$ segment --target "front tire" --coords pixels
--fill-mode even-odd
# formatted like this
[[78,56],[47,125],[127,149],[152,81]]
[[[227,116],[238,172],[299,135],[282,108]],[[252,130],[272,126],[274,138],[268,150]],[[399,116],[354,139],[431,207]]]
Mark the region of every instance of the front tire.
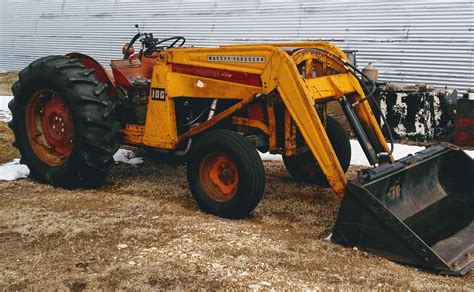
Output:
[[201,209],[208,213],[225,218],[234,219],[244,218],[253,211],[263,197],[265,178],[263,163],[255,147],[244,137],[229,130],[214,130],[200,137],[187,163],[187,175],[189,187],[194,198]]
[[66,188],[87,187],[95,187],[102,184],[108,171],[114,164],[113,156],[119,146],[117,135],[120,125],[114,117],[115,103],[109,100],[106,92],[107,86],[97,81],[95,75],[95,70],[85,68],[78,60],[63,56],[49,56],[35,61],[19,73],[19,80],[11,87],[15,98],[8,104],[12,114],[12,120],[9,124],[15,135],[14,145],[19,149],[22,157],[21,162],[27,165],[30,169],[30,175],[45,183]]
[[[320,185],[324,186],[328,186],[328,183],[324,174],[317,163],[311,151],[309,151],[301,155],[295,156],[283,156],[283,161],[285,166],[289,173],[295,181]],[[345,129],[336,119],[330,116],[327,116],[326,125],[326,132],[344,173],[348,170],[351,158],[351,147],[349,137]]]

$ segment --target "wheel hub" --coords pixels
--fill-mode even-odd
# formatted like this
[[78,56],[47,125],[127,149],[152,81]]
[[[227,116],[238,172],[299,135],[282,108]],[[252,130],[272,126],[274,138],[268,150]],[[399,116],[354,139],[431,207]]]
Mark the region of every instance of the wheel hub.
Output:
[[237,191],[238,183],[239,178],[237,168],[233,160],[227,155],[220,153],[210,153],[205,156],[201,164],[200,171],[200,177],[203,187],[208,195],[216,201],[226,201],[232,199],[235,195]]
[[49,146],[56,152],[60,154],[65,154],[70,152],[72,136],[71,135],[73,125],[69,109],[59,97],[54,96],[43,106],[42,119],[42,126],[44,131],[44,135]]
[[33,95],[28,103],[26,111],[26,123],[27,133],[30,144],[37,155],[43,162],[54,166],[59,165],[72,153],[74,134],[74,125],[71,113],[68,107],[60,96],[52,90],[44,89],[37,92]]

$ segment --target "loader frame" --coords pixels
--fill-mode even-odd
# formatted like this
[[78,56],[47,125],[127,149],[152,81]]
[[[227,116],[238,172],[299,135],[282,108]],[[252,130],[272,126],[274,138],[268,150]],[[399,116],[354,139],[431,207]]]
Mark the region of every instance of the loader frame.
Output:
[[[232,124],[260,129],[268,138],[269,153],[278,153],[290,156],[298,154],[296,142],[297,128],[327,179],[328,183],[339,196],[343,195],[347,181],[324,128],[327,102],[337,100],[357,117],[358,133],[363,129],[365,139],[358,139],[372,156],[381,158],[378,162],[392,162],[393,158],[389,155],[381,156],[390,152],[368,102],[363,102],[365,95],[359,81],[349,66],[347,57],[339,48],[324,42],[302,42],[253,45],[232,45],[215,48],[177,48],[160,52],[154,64],[145,125],[126,124],[124,131],[125,142],[131,144],[171,150],[176,149],[190,139],[214,127],[224,120],[231,118]],[[237,102],[206,121],[178,135],[176,120],[175,100],[183,97],[196,99],[233,100]],[[281,100],[285,108],[284,132],[285,140],[283,147],[277,144],[277,129],[274,106],[275,100]],[[239,116],[238,112],[256,103],[263,103],[268,119],[264,120]],[[321,115],[316,111],[315,105],[322,107]],[[298,69],[297,64],[305,64]]]

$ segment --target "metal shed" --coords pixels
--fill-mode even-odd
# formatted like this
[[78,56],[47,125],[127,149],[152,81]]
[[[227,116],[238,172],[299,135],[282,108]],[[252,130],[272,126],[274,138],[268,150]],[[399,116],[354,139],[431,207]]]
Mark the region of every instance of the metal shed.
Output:
[[344,49],[358,50],[358,63],[361,67],[371,61],[378,67],[381,80],[405,82],[409,84],[427,82],[439,87],[446,86],[461,89],[474,86],[474,2],[470,0],[415,0],[411,1],[353,0],[312,1],[304,0],[285,1],[273,0],[182,0],[178,1],[126,0],[79,1],[65,0],[1,0],[0,55],[0,71],[18,70],[40,56],[78,51],[91,55],[106,65],[111,58],[119,58],[122,44],[130,39],[135,32],[134,24],[138,22],[144,30],[152,32],[159,37],[182,35],[188,39],[188,44],[196,46],[212,46],[228,43],[262,42],[292,40],[325,40],[334,42]]

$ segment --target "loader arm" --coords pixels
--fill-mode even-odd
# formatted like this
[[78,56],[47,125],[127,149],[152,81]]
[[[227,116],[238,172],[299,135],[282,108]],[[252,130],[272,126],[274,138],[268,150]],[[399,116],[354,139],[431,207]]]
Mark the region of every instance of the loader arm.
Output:
[[[331,99],[346,98],[346,95],[351,94],[351,104],[363,99],[365,95],[357,79],[347,71],[341,74],[324,76],[305,80],[299,73],[293,60],[281,50],[276,50],[272,62],[279,65],[277,81],[275,85],[285,105],[301,132],[308,146],[315,157],[328,182],[332,188],[339,196],[343,195],[347,181],[321,121],[315,109],[315,102]],[[388,152],[388,147],[384,140],[383,135],[367,102],[362,102],[356,107],[355,112],[369,138],[367,147],[371,148],[373,144],[375,154],[382,152]],[[334,49],[332,45],[324,44],[323,52],[329,49]],[[338,48],[333,54],[343,54]],[[388,156],[389,162],[393,161],[393,157]]]
[[[351,96],[351,104],[365,97],[359,82],[351,73],[348,67],[338,74],[308,79],[304,79],[299,73],[294,61],[287,52],[277,45],[246,45],[214,48],[181,48],[164,51],[157,57],[152,80],[152,90],[163,89],[167,98],[155,99],[153,91],[150,95],[146,124],[144,128],[136,127],[125,135],[128,142],[144,144],[150,146],[172,149],[185,140],[201,133],[226,118],[232,115],[259,95],[267,96],[277,92],[298,128],[331,187],[339,196],[343,195],[347,182],[343,171],[321,121],[315,108],[315,103],[341,99],[346,100],[346,94]],[[219,114],[190,131],[178,136],[174,119],[174,99],[181,97],[227,99],[240,99],[239,103]],[[376,151],[388,151],[385,141],[367,102],[360,103],[356,112],[369,135]],[[310,48],[336,56],[342,59],[347,59],[340,49],[329,44],[320,42],[296,43],[297,46]],[[220,72],[233,72],[234,75],[255,76],[260,79],[260,85],[216,76],[213,70]],[[158,117],[167,117],[154,121]]]
[[341,197],[344,193],[347,182],[334,150],[330,142],[323,125],[314,107],[315,103],[314,99],[316,91],[310,92],[312,87],[308,86],[300,75],[293,61],[287,54],[282,51],[277,49],[274,53],[272,63],[279,66],[277,80],[274,80],[274,85],[290,114],[294,120],[306,142],[333,190]]

